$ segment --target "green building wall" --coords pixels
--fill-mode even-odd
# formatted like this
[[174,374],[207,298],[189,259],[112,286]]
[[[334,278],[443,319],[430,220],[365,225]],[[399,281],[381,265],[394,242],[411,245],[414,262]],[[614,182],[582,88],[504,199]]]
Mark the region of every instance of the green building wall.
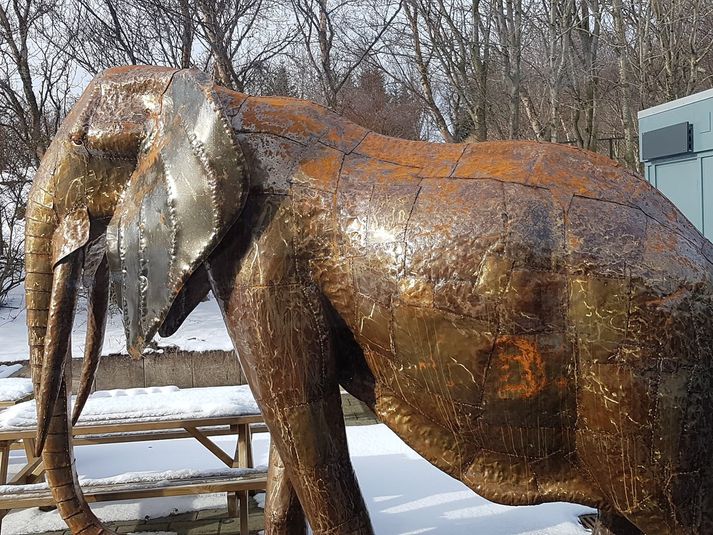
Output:
[[[671,200],[708,239],[713,239],[713,90],[709,90],[639,112],[640,158],[644,164],[645,178]],[[693,143],[690,151],[681,154],[645,160],[643,156],[643,138],[646,133],[687,121],[691,126]]]

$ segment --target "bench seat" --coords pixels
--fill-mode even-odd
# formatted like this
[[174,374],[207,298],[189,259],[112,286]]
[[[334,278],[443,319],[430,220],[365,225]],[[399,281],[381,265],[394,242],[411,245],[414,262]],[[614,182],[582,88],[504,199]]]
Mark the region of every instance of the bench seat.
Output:
[[[113,478],[93,480],[81,480],[80,483],[88,503],[146,498],[217,493],[234,493],[250,490],[264,490],[267,482],[267,467],[228,471],[201,473],[196,471],[178,471],[173,475],[169,472],[163,473],[160,478],[151,477],[151,473],[123,474],[119,480]],[[48,506],[54,505],[54,501],[46,483],[23,485],[0,485],[0,511],[9,509]]]

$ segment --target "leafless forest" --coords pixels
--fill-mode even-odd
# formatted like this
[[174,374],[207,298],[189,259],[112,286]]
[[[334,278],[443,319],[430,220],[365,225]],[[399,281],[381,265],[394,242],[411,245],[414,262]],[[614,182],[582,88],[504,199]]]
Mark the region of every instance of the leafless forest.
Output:
[[252,94],[293,96],[315,100],[371,129],[397,137],[455,142],[518,138],[568,143],[610,155],[632,168],[638,168],[636,111],[713,86],[713,0],[55,0],[0,0],[0,306],[9,289],[21,282],[23,201],[34,169],[63,117],[91,77],[107,67],[124,64],[159,64],[178,68],[197,67],[210,73],[222,85]]

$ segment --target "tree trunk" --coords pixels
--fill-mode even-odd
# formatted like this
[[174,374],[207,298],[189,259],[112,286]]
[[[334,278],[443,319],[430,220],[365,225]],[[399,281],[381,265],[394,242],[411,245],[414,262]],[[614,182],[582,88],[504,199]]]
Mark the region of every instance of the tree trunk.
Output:
[[623,128],[624,140],[624,160],[629,168],[634,169],[636,165],[634,153],[634,140],[633,125],[631,119],[630,94],[628,76],[628,50],[625,33],[622,6],[622,0],[612,0],[612,14],[613,18],[616,42],[616,51],[618,59],[618,67],[620,98],[621,116]]

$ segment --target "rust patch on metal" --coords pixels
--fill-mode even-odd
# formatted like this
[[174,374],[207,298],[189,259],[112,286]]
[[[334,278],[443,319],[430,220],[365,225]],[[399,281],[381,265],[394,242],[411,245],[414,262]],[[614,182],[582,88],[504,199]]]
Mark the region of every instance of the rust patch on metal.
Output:
[[543,359],[534,341],[530,339],[506,336],[499,338],[496,344],[497,369],[500,375],[500,384],[497,394],[502,399],[529,399],[534,397],[544,389],[547,381]]

